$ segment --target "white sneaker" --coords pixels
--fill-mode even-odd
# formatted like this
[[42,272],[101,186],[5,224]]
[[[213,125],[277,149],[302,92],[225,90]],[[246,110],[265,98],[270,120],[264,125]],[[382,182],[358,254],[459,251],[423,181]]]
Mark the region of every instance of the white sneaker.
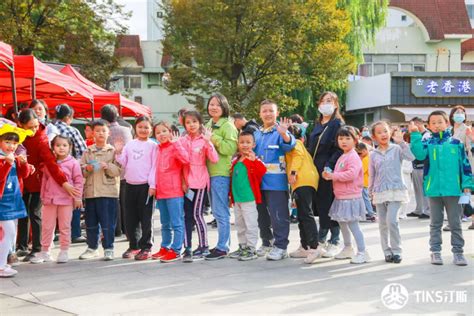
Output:
[[281,249],[277,247],[274,246],[271,250],[266,256],[266,259],[269,260],[276,261],[284,259],[288,257],[288,255],[287,250]]
[[267,246],[263,246],[263,244],[257,251],[257,256],[259,257],[263,257],[267,255],[272,249],[272,247]]
[[354,249],[350,246],[346,247],[346,246],[333,258],[338,259],[351,259],[354,255]]
[[114,254],[113,249],[105,249],[104,252],[104,260],[106,261],[110,261],[114,259]]
[[326,253],[322,256],[325,258],[331,258],[333,257],[340,252],[340,246],[338,245],[332,244],[328,244],[327,248],[326,249]]
[[354,257],[353,256],[350,262],[354,264],[360,264],[368,262],[371,260],[369,255],[367,251],[366,251],[362,253],[358,252]]
[[36,264],[42,263],[45,262],[52,262],[53,260],[53,259],[50,254],[51,253],[41,251],[41,252],[35,254],[30,260],[31,263]]
[[91,259],[99,256],[99,253],[97,249],[96,250],[88,248],[87,247],[86,251],[79,256],[79,259]]
[[290,253],[289,256],[292,258],[306,258],[308,255],[309,254],[308,249],[303,248],[301,245],[300,245],[298,249]]
[[0,269],[0,277],[4,278],[11,277],[17,274],[19,272],[17,271],[18,270],[12,269],[10,265],[4,265],[6,266],[2,269]]
[[68,251],[66,250],[61,250],[58,255],[57,259],[57,263],[67,263],[69,259],[68,256]]
[[326,250],[322,247],[320,246],[319,245],[317,249],[311,249],[308,251],[309,253],[307,257],[304,260],[305,263],[310,264],[314,263],[316,260],[322,257],[326,254]]

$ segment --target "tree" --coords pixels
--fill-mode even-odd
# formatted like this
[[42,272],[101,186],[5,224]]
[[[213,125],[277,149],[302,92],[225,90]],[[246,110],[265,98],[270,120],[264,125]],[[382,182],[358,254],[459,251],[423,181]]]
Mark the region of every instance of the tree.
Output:
[[268,0],[192,0],[165,0],[164,4],[165,16],[165,30],[164,53],[172,56],[172,62],[167,70],[171,76],[166,88],[172,93],[182,93],[193,97],[218,91],[227,96],[234,110],[252,114],[256,112],[258,102],[265,98],[274,98],[284,111],[297,106],[297,101],[290,96],[292,90],[305,87],[330,89],[343,86],[348,73],[354,70],[355,61],[344,39],[350,30],[350,19],[344,10],[337,8],[337,0],[278,1]]
[[117,4],[112,0],[2,0],[0,4],[0,39],[12,45],[16,54],[23,55],[32,54],[42,60],[77,64],[81,66],[81,72],[91,79],[99,84],[105,84],[113,70],[117,67],[117,62],[113,55],[117,35],[125,33],[126,27],[122,24],[125,19],[129,18],[130,14],[123,11],[123,6]]

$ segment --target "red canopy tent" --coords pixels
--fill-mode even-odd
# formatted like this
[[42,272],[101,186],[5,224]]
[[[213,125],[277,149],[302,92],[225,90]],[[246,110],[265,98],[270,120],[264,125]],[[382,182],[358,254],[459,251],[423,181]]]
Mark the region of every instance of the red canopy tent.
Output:
[[[14,56],[15,71],[16,91],[18,102],[29,102],[33,99],[44,99],[49,100],[48,105],[53,106],[62,102],[55,102],[56,98],[65,99],[72,102],[77,101],[81,101],[82,107],[74,110],[78,113],[90,113],[93,99],[92,93],[69,77],[59,72],[37,60],[34,56],[29,55],[27,56]],[[7,78],[0,72],[0,103],[9,104],[13,103],[11,92],[11,86],[5,90]]]
[[[93,96],[94,102],[95,113],[99,113],[101,107],[106,104],[112,104],[119,107],[120,116],[138,116],[140,115],[151,116],[151,109],[147,106],[141,104],[127,99],[117,92],[111,92],[97,85],[83,76],[70,65],[69,64],[60,70],[60,72],[74,79],[84,87],[90,90]],[[73,102],[67,101],[68,104],[74,107],[75,105]]]
[[0,85],[0,91],[6,88],[11,90],[12,97],[13,103],[15,107],[17,106],[16,99],[16,86],[14,74],[14,56],[12,47],[9,45],[0,41],[0,72],[0,76],[5,77],[10,77],[10,82],[6,82],[4,87]]

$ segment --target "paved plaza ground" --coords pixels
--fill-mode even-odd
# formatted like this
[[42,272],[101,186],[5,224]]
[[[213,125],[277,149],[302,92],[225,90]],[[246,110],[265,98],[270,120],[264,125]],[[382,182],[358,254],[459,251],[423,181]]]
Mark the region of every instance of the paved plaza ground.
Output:
[[[379,243],[378,225],[374,223],[361,223],[372,259],[371,263],[360,265],[351,264],[347,261],[325,260],[313,265],[304,264],[302,260],[288,259],[277,262],[271,262],[261,258],[246,263],[226,258],[215,262],[203,261],[186,264],[179,262],[165,264],[150,260],[143,262],[119,259],[109,262],[98,259],[89,261],[78,261],[78,257],[85,248],[85,244],[73,244],[70,252],[71,261],[66,264],[51,263],[36,265],[25,263],[16,268],[20,273],[14,278],[0,280],[0,315],[25,315],[87,314],[94,315],[191,314],[247,315],[262,314],[352,314],[375,315],[398,313],[409,314],[446,315],[472,315],[474,310],[473,301],[474,269],[474,231],[467,231],[468,223],[463,223],[463,232],[466,242],[465,250],[469,263],[468,267],[459,267],[452,264],[449,242],[450,234],[444,231],[443,266],[434,266],[429,263],[428,239],[429,221],[411,218],[400,221],[404,251],[403,262],[397,265],[384,263]],[[408,291],[408,301],[394,307],[404,305],[400,310],[391,310],[394,306],[389,294],[383,304],[381,297],[382,290],[391,283],[401,284]],[[298,245],[298,226],[292,223],[289,249],[293,251]],[[118,259],[128,244],[122,237],[116,244],[116,255]],[[209,229],[210,246],[215,245],[217,229]],[[160,242],[159,222],[156,218],[155,241]],[[234,245],[235,249],[236,231],[232,225]]]

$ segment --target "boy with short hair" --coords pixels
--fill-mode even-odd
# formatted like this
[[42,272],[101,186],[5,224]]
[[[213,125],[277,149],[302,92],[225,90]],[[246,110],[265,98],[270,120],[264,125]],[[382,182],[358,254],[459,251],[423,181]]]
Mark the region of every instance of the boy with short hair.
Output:
[[410,122],[409,129],[411,133],[411,149],[416,158],[421,161],[425,161],[424,180],[424,191],[429,200],[431,213],[430,222],[430,239],[431,263],[435,265],[443,265],[441,253],[442,235],[442,229],[445,207],[448,218],[448,222],[451,228],[451,241],[453,256],[453,264],[460,266],[468,265],[463,253],[464,240],[462,234],[461,222],[462,208],[458,203],[459,197],[464,194],[470,197],[470,193],[474,186],[470,164],[466,156],[464,146],[460,141],[452,137],[448,128],[449,120],[447,114],[442,111],[433,111],[428,118],[428,126],[432,133],[431,137],[423,140],[421,132],[414,122]]
[[255,144],[253,133],[248,131],[244,131],[239,135],[238,142],[238,153],[237,157],[233,159],[231,169],[231,190],[230,188],[231,201],[234,205],[235,223],[237,230],[239,249],[228,256],[243,261],[253,260],[257,258],[256,246],[258,241],[258,219],[257,203],[261,203],[261,194],[260,187],[262,179],[266,171],[265,163],[258,159],[253,151]]
[[108,123],[104,120],[100,119],[93,122],[93,133],[95,144],[88,147],[81,159],[81,167],[86,180],[84,188],[84,197],[86,201],[85,208],[85,217],[87,236],[87,243],[88,247],[84,253],[80,255],[79,259],[90,259],[98,256],[99,234],[99,224],[103,235],[102,243],[104,250],[104,260],[113,260],[113,246],[115,234],[116,216],[120,185],[120,177],[121,167],[115,160],[115,150],[113,146],[107,143],[109,132]]
[[366,217],[367,221],[375,222],[376,220],[375,214],[369,196],[368,192],[369,182],[369,162],[370,158],[368,145],[364,143],[360,142],[356,146],[356,150],[362,162],[364,178],[363,185],[362,195],[367,212]]
[[[288,184],[288,180],[286,172],[286,167],[285,154],[295,147],[296,142],[294,136],[288,132],[289,120],[284,118],[277,124],[277,118],[279,114],[277,104],[271,100],[263,100],[260,105],[260,117],[263,122],[263,127],[254,132],[256,144],[255,154],[266,164],[267,171],[263,178],[261,186],[262,194],[262,203],[258,204],[257,208],[259,214],[258,219],[260,231],[260,236],[262,239],[262,246],[257,252],[259,256],[265,256],[269,260],[280,260],[288,257],[287,248],[289,242],[288,238],[289,234],[289,210],[288,203],[289,199]],[[272,241],[274,239],[273,248]]]

